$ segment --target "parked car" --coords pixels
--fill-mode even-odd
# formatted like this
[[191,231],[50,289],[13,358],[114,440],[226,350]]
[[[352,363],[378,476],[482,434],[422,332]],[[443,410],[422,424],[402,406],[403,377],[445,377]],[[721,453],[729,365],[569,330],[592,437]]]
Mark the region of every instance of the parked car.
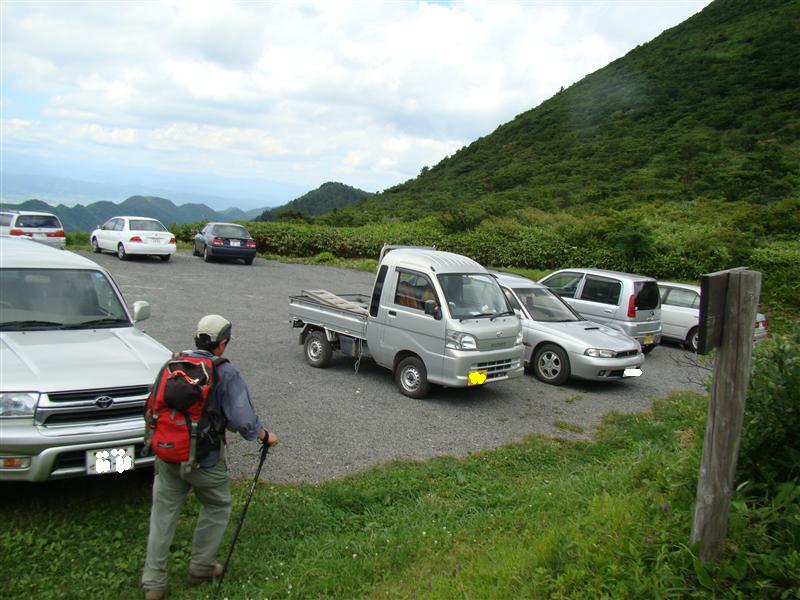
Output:
[[532,368],[537,378],[548,384],[561,385],[567,382],[570,377],[592,380],[605,380],[639,375],[644,358],[639,343],[619,330],[588,321],[545,286],[521,276],[507,273],[493,272],[509,302],[520,318],[522,324],[525,365]]
[[613,271],[580,268],[559,270],[543,278],[539,281],[560,296],[581,315],[587,319],[621,331],[639,342],[644,353],[648,353],[660,343],[661,335],[661,313],[659,292],[656,280],[650,277]]
[[52,213],[33,211],[2,211],[0,215],[0,235],[5,235],[30,238],[34,240],[63,250],[66,245],[66,237],[64,229],[58,217]]
[[138,300],[129,312],[119,289],[107,271],[86,257],[23,240],[0,237],[0,382],[0,480],[37,481],[90,474],[119,472],[151,464],[154,458],[142,456],[144,437],[144,406],[152,384],[161,366],[172,355],[168,349],[134,326],[150,316],[149,303]]
[[193,243],[193,256],[202,256],[205,262],[210,262],[216,258],[241,259],[248,265],[252,264],[257,252],[256,243],[246,228],[240,225],[232,223],[221,223],[211,222],[195,235]]
[[[668,282],[658,282],[661,295],[662,319],[662,337],[685,344],[691,350],[696,352],[699,344],[699,320],[701,287],[696,285]],[[760,341],[768,336],[766,316],[757,312],[754,328],[754,341]]]
[[168,261],[176,251],[176,237],[159,221],[153,218],[132,216],[119,216],[110,219],[91,233],[90,240],[93,251],[98,254],[104,250],[115,252],[120,260],[125,260],[131,255],[144,255],[157,256],[163,261]]

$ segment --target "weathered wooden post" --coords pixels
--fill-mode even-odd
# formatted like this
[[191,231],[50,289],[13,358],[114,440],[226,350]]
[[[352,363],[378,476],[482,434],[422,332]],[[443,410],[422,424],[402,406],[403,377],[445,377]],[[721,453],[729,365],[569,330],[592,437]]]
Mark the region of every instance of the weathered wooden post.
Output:
[[713,372],[713,380],[699,476],[691,543],[700,542],[699,558],[703,562],[715,562],[720,558],[726,536],[731,496],[734,482],[746,396],[749,383],[753,342],[753,332],[761,284],[761,273],[740,268],[701,276],[701,299],[699,353],[706,353],[716,347],[717,351]]

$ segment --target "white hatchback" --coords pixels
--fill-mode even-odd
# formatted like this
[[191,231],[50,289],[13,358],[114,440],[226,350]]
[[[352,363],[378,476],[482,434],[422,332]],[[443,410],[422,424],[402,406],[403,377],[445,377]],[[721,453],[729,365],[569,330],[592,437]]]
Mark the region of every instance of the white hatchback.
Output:
[[99,253],[104,250],[116,253],[120,260],[125,260],[131,255],[146,255],[157,256],[163,261],[168,261],[176,251],[176,238],[161,222],[153,218],[129,216],[119,216],[110,219],[91,233],[90,240],[93,251]]

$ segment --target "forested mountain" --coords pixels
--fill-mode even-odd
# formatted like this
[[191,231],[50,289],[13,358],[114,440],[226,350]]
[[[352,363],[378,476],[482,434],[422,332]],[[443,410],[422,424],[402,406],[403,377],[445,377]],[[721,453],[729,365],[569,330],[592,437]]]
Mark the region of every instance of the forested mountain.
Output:
[[53,206],[38,200],[29,200],[20,204],[2,204],[3,208],[51,212],[58,216],[67,231],[90,231],[111,217],[125,215],[144,216],[158,219],[167,226],[174,224],[195,223],[201,221],[219,221],[250,220],[250,215],[238,209],[230,209],[220,212],[214,210],[203,204],[185,204],[177,206],[169,200],[163,198],[148,196],[133,196],[118,204],[107,201],[93,203],[85,206],[79,204],[71,207],[63,205]]
[[318,188],[281,206],[265,210],[255,221],[271,221],[281,217],[285,218],[301,216],[315,216],[344,207],[370,196],[370,193],[338,182],[328,182],[323,184]]
[[621,209],[645,202],[743,201],[759,205],[800,196],[800,0],[716,0],[701,12],[631,52],[429,168],[424,168],[419,176],[345,209],[348,224],[395,217],[413,219],[432,213],[474,210],[491,217],[526,208],[585,212],[589,206]]

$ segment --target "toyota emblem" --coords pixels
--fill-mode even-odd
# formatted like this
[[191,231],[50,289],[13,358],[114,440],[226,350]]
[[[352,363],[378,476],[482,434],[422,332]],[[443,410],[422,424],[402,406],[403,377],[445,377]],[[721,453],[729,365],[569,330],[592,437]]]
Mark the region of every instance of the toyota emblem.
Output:
[[112,397],[108,396],[102,396],[95,399],[95,405],[99,408],[104,409],[108,408],[112,405],[114,401]]
[[500,331],[496,332],[496,337],[500,338],[501,336],[502,338],[503,332],[504,331]]

